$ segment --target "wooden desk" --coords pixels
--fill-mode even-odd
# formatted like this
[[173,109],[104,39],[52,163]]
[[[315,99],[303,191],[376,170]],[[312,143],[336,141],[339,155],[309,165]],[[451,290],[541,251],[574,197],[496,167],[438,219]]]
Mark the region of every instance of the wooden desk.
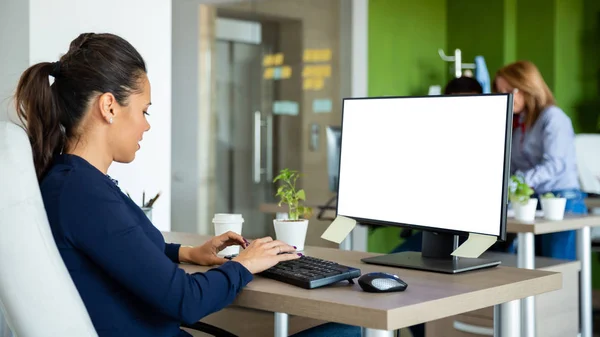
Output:
[[[581,263],[580,292],[581,337],[592,337],[593,333],[591,270],[591,227],[600,225],[600,215],[592,215],[580,216],[566,215],[562,221],[549,221],[542,218],[536,218],[534,223],[523,223],[511,218],[507,219],[507,233],[517,233],[518,241],[518,248],[517,252],[519,268],[535,269],[535,240],[534,235],[552,233],[573,230],[577,231],[576,247],[577,251],[577,258]],[[536,337],[534,323],[535,311],[534,298],[530,297],[522,301],[523,332],[522,337]]]
[[[567,216],[561,221],[549,221],[538,217],[533,224],[522,223],[512,218],[507,219],[507,232],[517,234],[518,240],[518,268],[535,269],[535,240],[534,235],[544,234],[572,230],[577,230],[577,257],[581,264],[580,293],[581,333],[581,337],[592,337],[592,320],[591,257],[591,232],[590,227],[600,226],[600,215],[589,215],[585,216]],[[536,314],[533,297],[522,300],[522,337],[535,337],[535,325],[532,321]],[[266,213],[284,213],[286,209],[275,204],[264,204],[260,206],[260,210]],[[595,199],[585,199],[589,207],[596,207]],[[335,211],[328,211],[329,216],[335,217]]]
[[[361,258],[378,254],[313,247],[306,247],[305,251],[307,255],[331,260],[343,264],[360,268],[363,273],[374,271],[384,271],[398,274],[409,286],[405,292],[381,294],[364,293],[357,284],[351,285],[345,282],[319,289],[307,290],[258,276],[242,291],[234,303],[235,306],[272,312],[275,314],[275,337],[287,336],[288,314],[365,327],[365,336],[393,336],[394,330],[486,307],[498,305],[495,310],[498,330],[502,336],[515,336],[514,330],[510,331],[514,322],[509,319],[515,317],[506,307],[502,308],[501,304],[522,298],[560,289],[562,285],[562,277],[559,273],[504,267],[499,267],[454,275],[442,274],[364,264],[360,262]],[[166,241],[181,243],[185,245],[197,245],[206,241],[209,237],[192,234],[168,232],[164,234]],[[189,273],[205,271],[209,268],[191,265],[180,265]]]

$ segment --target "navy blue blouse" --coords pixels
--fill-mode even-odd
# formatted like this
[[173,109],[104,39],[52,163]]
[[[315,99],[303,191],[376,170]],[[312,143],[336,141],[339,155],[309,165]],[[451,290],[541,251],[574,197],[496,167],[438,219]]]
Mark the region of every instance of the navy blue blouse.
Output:
[[118,188],[112,180],[82,158],[74,155],[61,155],[56,158],[52,167],[41,183],[42,195],[52,232],[60,253],[89,313],[99,336],[188,336],[180,328],[181,322],[192,323],[230,304],[245,285],[252,280],[252,274],[240,264],[232,261],[203,273],[188,274],[178,267],[179,244],[166,244],[160,231],[156,229],[137,205]]

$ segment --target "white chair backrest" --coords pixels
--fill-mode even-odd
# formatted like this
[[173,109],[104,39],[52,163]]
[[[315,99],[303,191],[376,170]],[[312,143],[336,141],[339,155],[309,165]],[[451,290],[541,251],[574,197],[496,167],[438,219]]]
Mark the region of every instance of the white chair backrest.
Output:
[[26,132],[17,125],[4,121],[0,121],[0,309],[4,315],[15,337],[45,337],[68,336],[88,337],[97,336],[88,313],[59,253],[50,229],[34,169],[31,148]]
[[600,194],[600,134],[578,134],[575,139],[576,149],[577,163],[581,188],[584,192]]

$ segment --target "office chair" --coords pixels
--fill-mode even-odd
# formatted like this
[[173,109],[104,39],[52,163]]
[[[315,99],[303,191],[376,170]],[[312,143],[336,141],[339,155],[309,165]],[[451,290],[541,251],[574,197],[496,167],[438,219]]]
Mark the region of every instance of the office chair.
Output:
[[[3,316],[15,336],[22,337],[46,337],[63,336],[98,337],[85,306],[61,258],[50,229],[34,169],[32,152],[28,137],[23,129],[10,122],[0,121],[0,274],[0,321]],[[208,324],[199,322],[185,327],[197,330],[219,337],[236,337],[233,334]]]
[[600,149],[600,134],[578,134],[575,138],[576,151],[578,172],[582,191],[586,192],[591,197],[600,197],[600,157],[598,154],[598,149]]

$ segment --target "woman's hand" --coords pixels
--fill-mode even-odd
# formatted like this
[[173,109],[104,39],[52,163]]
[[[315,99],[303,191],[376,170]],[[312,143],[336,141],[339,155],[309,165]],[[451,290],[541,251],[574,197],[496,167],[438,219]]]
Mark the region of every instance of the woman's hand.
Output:
[[[236,257],[232,259],[232,260],[240,263],[253,274],[259,273],[273,266],[282,261],[297,259],[302,255],[295,253],[295,247],[286,244],[280,241],[275,241],[269,237],[259,239],[255,240],[243,251]],[[292,253],[290,254],[280,254],[282,253]]]
[[217,256],[219,252],[229,246],[239,245],[244,249],[247,245],[247,241],[240,235],[231,231],[229,231],[221,235],[213,237],[213,238],[200,246],[193,247],[185,246],[180,246],[179,255],[180,262],[192,263],[205,266],[219,265],[228,261],[227,259]]

